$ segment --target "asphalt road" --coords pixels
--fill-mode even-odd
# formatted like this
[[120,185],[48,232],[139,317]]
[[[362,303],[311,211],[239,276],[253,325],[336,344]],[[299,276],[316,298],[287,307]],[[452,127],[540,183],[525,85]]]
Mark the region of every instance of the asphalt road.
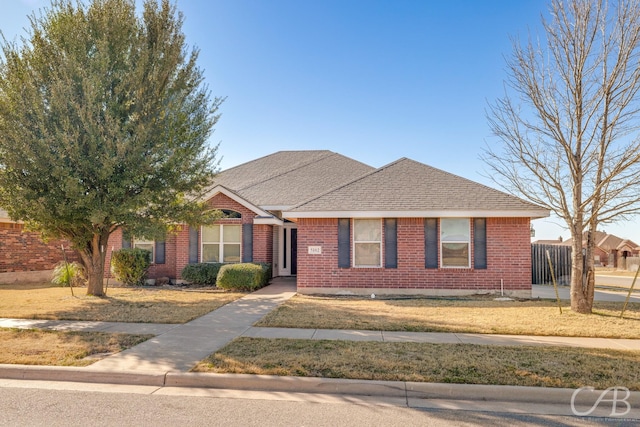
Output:
[[530,426],[535,425],[556,426],[637,425],[637,421],[612,418],[587,418],[552,414],[559,408],[539,408],[528,413],[527,407],[510,408],[503,403],[439,401],[425,402],[425,406],[438,406],[416,408],[408,407],[406,402],[354,396],[311,395],[265,392],[241,392],[230,390],[159,388],[144,386],[121,386],[89,384],[16,381],[13,385],[0,387],[0,426],[126,426],[261,426],[368,426]]
[[[616,276],[600,275],[596,274],[595,278],[595,282],[597,286],[608,286],[620,288],[629,289],[633,281],[633,277],[620,276]],[[640,291],[640,276],[636,281],[634,287],[634,291]]]

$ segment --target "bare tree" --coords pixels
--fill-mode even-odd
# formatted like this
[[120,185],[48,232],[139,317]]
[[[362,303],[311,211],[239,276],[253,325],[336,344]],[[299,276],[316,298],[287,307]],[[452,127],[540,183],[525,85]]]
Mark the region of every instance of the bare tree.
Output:
[[[594,263],[595,233],[599,225],[638,213],[640,206],[640,141],[637,134],[640,123],[640,2],[636,0],[620,0],[610,4],[605,0],[552,0],[549,20],[542,19],[544,41],[530,39],[523,46],[514,40],[514,53],[507,63],[508,76],[505,96],[489,107],[488,118],[493,133],[502,142],[485,150],[484,159],[493,173],[494,180],[504,188],[549,209],[566,222],[572,238],[571,309],[580,313],[591,313],[594,294]],[[583,237],[586,241],[583,255]]]

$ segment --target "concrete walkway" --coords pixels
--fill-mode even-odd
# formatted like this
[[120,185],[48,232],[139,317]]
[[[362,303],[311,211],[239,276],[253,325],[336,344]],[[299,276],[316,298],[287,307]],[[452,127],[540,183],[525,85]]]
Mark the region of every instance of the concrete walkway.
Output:
[[91,365],[93,370],[114,371],[131,371],[135,370],[152,371],[189,371],[195,364],[242,334],[261,318],[280,304],[295,295],[295,280],[284,280],[280,279],[268,286],[187,323],[178,325],[151,339],[127,350],[101,360]]

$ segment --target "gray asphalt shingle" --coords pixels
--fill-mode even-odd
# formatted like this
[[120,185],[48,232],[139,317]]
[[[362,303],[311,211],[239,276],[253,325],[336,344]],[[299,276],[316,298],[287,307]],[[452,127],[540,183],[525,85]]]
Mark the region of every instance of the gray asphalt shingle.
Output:
[[548,210],[513,196],[461,177],[406,158],[402,158],[397,161],[382,167],[368,174],[322,194],[291,208],[289,212],[354,211],[519,211],[526,212],[539,211],[541,216],[548,216]]

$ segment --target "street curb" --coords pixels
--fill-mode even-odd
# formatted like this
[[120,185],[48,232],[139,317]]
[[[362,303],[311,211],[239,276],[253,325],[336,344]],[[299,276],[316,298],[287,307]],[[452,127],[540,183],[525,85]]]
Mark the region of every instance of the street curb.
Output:
[[305,377],[235,374],[187,373],[169,372],[166,376],[165,386],[172,387],[192,387],[271,391],[301,393],[334,394],[361,395],[395,397],[406,397],[405,383],[398,381],[383,381]]
[[[135,371],[108,372],[79,367],[37,366],[0,364],[0,379],[9,379],[135,385],[165,387],[202,388],[301,393],[369,396],[426,400],[462,400],[504,402],[517,402],[533,404],[569,404],[573,401],[574,405],[590,407],[603,395],[603,391],[586,389],[576,392],[577,389],[538,387],[466,384],[456,384],[344,379],[238,374],[231,374]],[[627,397],[621,390],[619,400],[624,400],[635,408],[640,407],[640,392],[634,391]]]
[[0,378],[5,379],[76,382],[93,383],[117,384],[124,385],[135,385],[164,386],[165,378],[165,372],[125,371],[120,372],[91,370],[90,368],[78,367],[49,366],[13,365],[5,364],[0,364]]

